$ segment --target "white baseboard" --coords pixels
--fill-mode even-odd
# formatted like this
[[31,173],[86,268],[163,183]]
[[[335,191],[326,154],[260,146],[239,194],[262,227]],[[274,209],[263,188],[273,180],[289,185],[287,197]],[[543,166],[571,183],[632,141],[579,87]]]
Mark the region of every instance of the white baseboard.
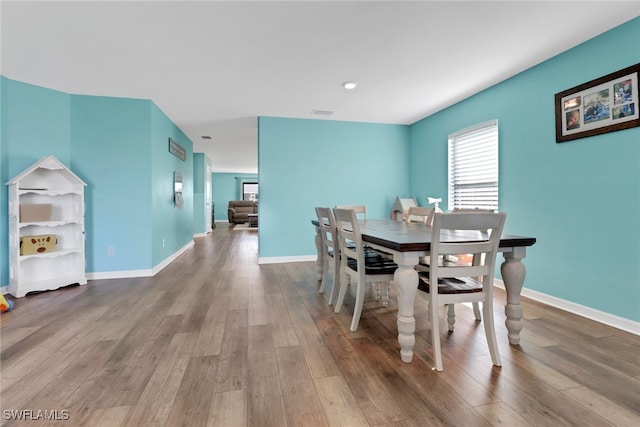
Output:
[[149,277],[153,276],[152,269],[144,269],[140,270],[124,270],[116,271],[98,272],[86,273],[87,280],[94,280],[117,279],[128,278],[145,277]]
[[87,273],[86,275],[88,280],[118,279],[142,277],[150,277],[154,276],[167,266],[187,250],[194,246],[194,242],[190,240],[190,242],[158,264],[151,269],[134,270],[99,272]]
[[[631,320],[607,313],[585,306],[566,300],[555,297],[539,292],[525,288],[523,288],[520,295],[545,304],[586,318],[636,335],[640,335],[640,322],[636,322]],[[504,289],[504,283],[500,280],[496,279],[494,282],[495,286]]]
[[205,236],[209,233],[208,232],[206,233],[198,233],[193,235],[193,239],[194,238],[207,237]]
[[317,255],[311,255],[309,256],[298,256],[290,257],[292,256],[284,257],[258,257],[258,264],[270,264],[279,263],[298,262],[302,262],[317,261]]

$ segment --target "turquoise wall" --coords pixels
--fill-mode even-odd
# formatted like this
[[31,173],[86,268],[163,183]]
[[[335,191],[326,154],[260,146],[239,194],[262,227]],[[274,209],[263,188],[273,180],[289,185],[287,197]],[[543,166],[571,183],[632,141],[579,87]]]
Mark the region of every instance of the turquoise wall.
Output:
[[[85,194],[85,216],[87,263],[86,272],[100,272],[151,268],[151,256],[147,248],[151,237],[151,229],[148,219],[151,213],[150,183],[151,165],[149,156],[150,144],[149,122],[151,101],[142,100],[87,96],[74,96],[72,100],[72,151],[73,155],[72,170],[87,183]],[[113,255],[107,255],[107,247],[114,247]]]
[[555,138],[554,94],[639,62],[640,50],[629,48],[640,39],[640,17],[625,24],[413,125],[411,131],[411,194],[422,198],[435,195],[444,197],[443,209],[447,208],[447,135],[453,132],[490,119],[499,120],[500,190],[500,210],[507,212],[506,232],[536,236],[538,243],[528,251],[524,262],[527,269],[526,287],[530,289],[632,320],[640,321],[640,127],[557,144]]
[[228,216],[227,212],[228,208],[228,202],[231,200],[242,200],[241,190],[243,182],[258,182],[258,174],[224,173],[212,173],[212,198],[215,208],[215,221],[228,221]]
[[[67,165],[88,184],[85,193],[86,260],[88,273],[101,273],[113,271],[150,270],[190,242],[193,235],[193,162],[191,141],[149,100],[72,95],[3,78],[1,79],[2,129],[0,172],[3,184],[42,157],[53,155]],[[7,190],[4,186],[0,200],[2,247],[0,262],[1,271],[0,284],[8,284]],[[173,205],[173,170],[182,170],[184,175],[185,207],[178,209]],[[180,143],[187,152],[187,161],[183,161],[168,153],[168,137]],[[112,256],[107,255],[108,246],[115,248]]]
[[22,171],[43,157],[53,155],[66,165],[70,163],[70,106],[71,96],[65,93],[6,79],[7,85],[6,139],[5,154],[7,158],[8,166],[7,173],[9,179]]
[[259,133],[258,154],[260,191],[259,218],[259,247],[260,257],[275,257],[315,255],[314,230],[309,221],[316,217],[315,207],[345,204],[367,204],[367,216],[373,218],[388,218],[395,199],[398,195],[408,194],[409,186],[408,162],[409,158],[409,126],[335,121],[260,117],[258,125]]
[[[151,111],[151,163],[152,167],[151,182],[151,197],[152,239],[151,244],[153,265],[156,265],[192,241],[194,232],[193,217],[194,212],[193,207],[193,145],[189,138],[153,103]],[[180,208],[174,204],[174,171],[182,172],[184,205]],[[172,154],[168,150],[168,142],[169,136],[186,151],[186,160],[182,160]]]
[[215,221],[226,221],[228,217],[227,214],[228,200],[237,200],[236,189],[236,177],[239,175],[232,173],[218,173],[214,172],[212,175],[212,199],[215,209]]
[[0,229],[2,253],[0,260],[0,284],[9,284],[8,252],[8,188],[4,184],[10,179],[43,157],[54,155],[65,165],[70,166],[70,95],[54,90],[46,89],[7,79],[2,77],[2,156],[0,174],[1,183],[0,214],[1,222]]

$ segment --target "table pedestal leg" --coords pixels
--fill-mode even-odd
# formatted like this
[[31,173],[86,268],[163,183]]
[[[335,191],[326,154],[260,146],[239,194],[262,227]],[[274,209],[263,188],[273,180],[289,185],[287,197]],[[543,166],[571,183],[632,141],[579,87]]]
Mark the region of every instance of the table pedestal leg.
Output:
[[520,261],[526,256],[526,250],[523,248],[514,248],[513,252],[504,252],[504,256],[505,260],[501,266],[501,272],[506,291],[506,296],[507,302],[505,308],[506,319],[505,324],[508,331],[509,344],[518,345],[520,338],[520,332],[523,326],[522,317],[522,307],[520,303],[520,296],[526,273],[524,264]]
[[414,305],[417,290],[418,280],[418,274],[413,267],[417,264],[417,256],[416,259],[411,261],[404,259],[402,264],[396,260],[399,266],[394,275],[394,281],[397,287],[398,313],[397,317],[398,339],[401,349],[400,354],[403,362],[408,363],[412,362],[413,353],[413,349],[415,345],[415,328]]
[[318,280],[322,280],[323,276],[323,269],[324,261],[323,256],[324,252],[323,249],[321,231],[317,225],[315,228],[316,234],[315,238],[315,242],[317,253],[317,276]]

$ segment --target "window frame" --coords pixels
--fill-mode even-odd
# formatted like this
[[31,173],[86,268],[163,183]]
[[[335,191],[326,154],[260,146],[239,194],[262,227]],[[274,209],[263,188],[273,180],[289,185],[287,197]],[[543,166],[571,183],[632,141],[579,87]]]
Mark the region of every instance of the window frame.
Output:
[[494,119],[464,129],[453,133],[448,136],[448,210],[477,208],[498,211],[499,207],[499,135],[498,120]]

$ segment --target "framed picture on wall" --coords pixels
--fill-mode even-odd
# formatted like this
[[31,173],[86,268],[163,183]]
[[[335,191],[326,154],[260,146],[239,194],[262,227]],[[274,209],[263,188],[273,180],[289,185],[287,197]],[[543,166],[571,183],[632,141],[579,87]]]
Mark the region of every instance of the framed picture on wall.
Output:
[[638,77],[640,73],[640,63],[561,92],[555,95],[556,141],[558,143],[619,130],[640,126],[640,115],[638,109],[639,94],[638,87]]

